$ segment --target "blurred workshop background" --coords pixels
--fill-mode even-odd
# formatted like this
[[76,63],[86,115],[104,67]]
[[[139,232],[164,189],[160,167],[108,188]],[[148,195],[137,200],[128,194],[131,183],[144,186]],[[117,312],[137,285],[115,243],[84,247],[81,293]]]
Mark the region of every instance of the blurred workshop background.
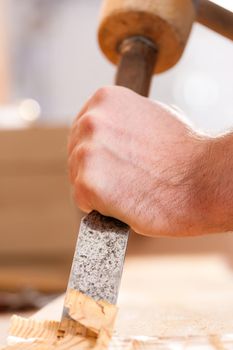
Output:
[[[66,171],[66,143],[69,126],[85,100],[100,86],[112,84],[116,68],[107,61],[98,48],[96,31],[101,0],[0,0],[0,290],[5,292],[23,291],[20,299],[12,295],[1,293],[0,308],[24,305],[23,299],[28,303],[44,302],[43,298],[35,298],[35,293],[42,292],[56,293],[64,290],[75,244],[79,220],[81,215],[73,205]],[[175,67],[154,78],[150,97],[180,107],[196,128],[215,134],[233,127],[233,43],[199,24],[195,24],[183,57]],[[229,234],[208,237],[184,239],[151,239],[132,235],[129,247],[129,254],[175,254],[213,252],[219,252],[229,257],[233,255],[233,236]],[[233,0],[215,0],[215,2],[233,11]]]

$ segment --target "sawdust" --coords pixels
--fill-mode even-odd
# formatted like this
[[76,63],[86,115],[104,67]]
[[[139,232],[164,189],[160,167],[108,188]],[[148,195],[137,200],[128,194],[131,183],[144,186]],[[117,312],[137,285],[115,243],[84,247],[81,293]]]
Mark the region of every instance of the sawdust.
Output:
[[12,350],[16,349],[33,350],[51,350],[55,349],[64,350],[68,349],[83,350],[102,350],[107,349],[112,336],[113,327],[117,311],[116,307],[104,301],[97,302],[83,294],[74,290],[70,290],[67,294],[65,302],[65,306],[69,308],[69,315],[74,320],[67,320],[62,325],[63,337],[58,337],[60,328],[60,322],[54,321],[38,321],[31,319],[27,319],[16,316],[12,317],[8,340],[8,346],[2,348],[2,350]]

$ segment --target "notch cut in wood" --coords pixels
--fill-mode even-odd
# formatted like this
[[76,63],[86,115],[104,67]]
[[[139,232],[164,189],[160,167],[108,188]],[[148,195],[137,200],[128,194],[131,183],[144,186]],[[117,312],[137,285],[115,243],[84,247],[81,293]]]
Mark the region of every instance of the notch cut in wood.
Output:
[[102,350],[107,349],[112,336],[113,327],[117,310],[115,306],[103,301],[95,301],[91,298],[81,293],[71,289],[66,296],[65,305],[69,310],[72,320],[66,320],[66,324],[63,324],[62,333],[62,337],[57,337],[60,326],[60,322],[54,321],[38,321],[31,319],[26,319],[16,316],[12,317],[11,325],[9,335],[9,345],[1,349],[4,350],[17,350],[21,349],[28,350],[51,350],[55,349],[70,350],[74,349],[77,350]]

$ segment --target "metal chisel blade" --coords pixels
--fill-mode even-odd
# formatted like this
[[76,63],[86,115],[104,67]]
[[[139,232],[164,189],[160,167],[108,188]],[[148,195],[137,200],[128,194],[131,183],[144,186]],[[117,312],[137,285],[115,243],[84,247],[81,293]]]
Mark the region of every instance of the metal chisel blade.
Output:
[[[71,271],[67,288],[77,290],[91,297],[95,300],[105,300],[112,304],[116,304],[119,289],[129,233],[130,227],[116,219],[104,216],[95,211],[93,211],[81,220],[80,228],[72,265]],[[64,307],[62,318],[69,318],[68,314],[68,310]]]

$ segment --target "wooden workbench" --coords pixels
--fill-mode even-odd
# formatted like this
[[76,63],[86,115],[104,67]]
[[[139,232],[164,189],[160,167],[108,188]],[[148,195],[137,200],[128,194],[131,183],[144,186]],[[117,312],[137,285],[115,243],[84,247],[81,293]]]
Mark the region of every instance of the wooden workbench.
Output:
[[[231,269],[223,258],[219,256],[179,256],[165,257],[130,258],[126,261],[119,298],[119,312],[116,325],[116,333],[121,336],[137,335],[150,336],[169,336],[167,337],[194,335],[224,334],[233,333],[233,274]],[[38,319],[59,319],[61,314],[63,299],[62,296],[34,315]],[[6,319],[1,324],[1,335],[6,325]]]

